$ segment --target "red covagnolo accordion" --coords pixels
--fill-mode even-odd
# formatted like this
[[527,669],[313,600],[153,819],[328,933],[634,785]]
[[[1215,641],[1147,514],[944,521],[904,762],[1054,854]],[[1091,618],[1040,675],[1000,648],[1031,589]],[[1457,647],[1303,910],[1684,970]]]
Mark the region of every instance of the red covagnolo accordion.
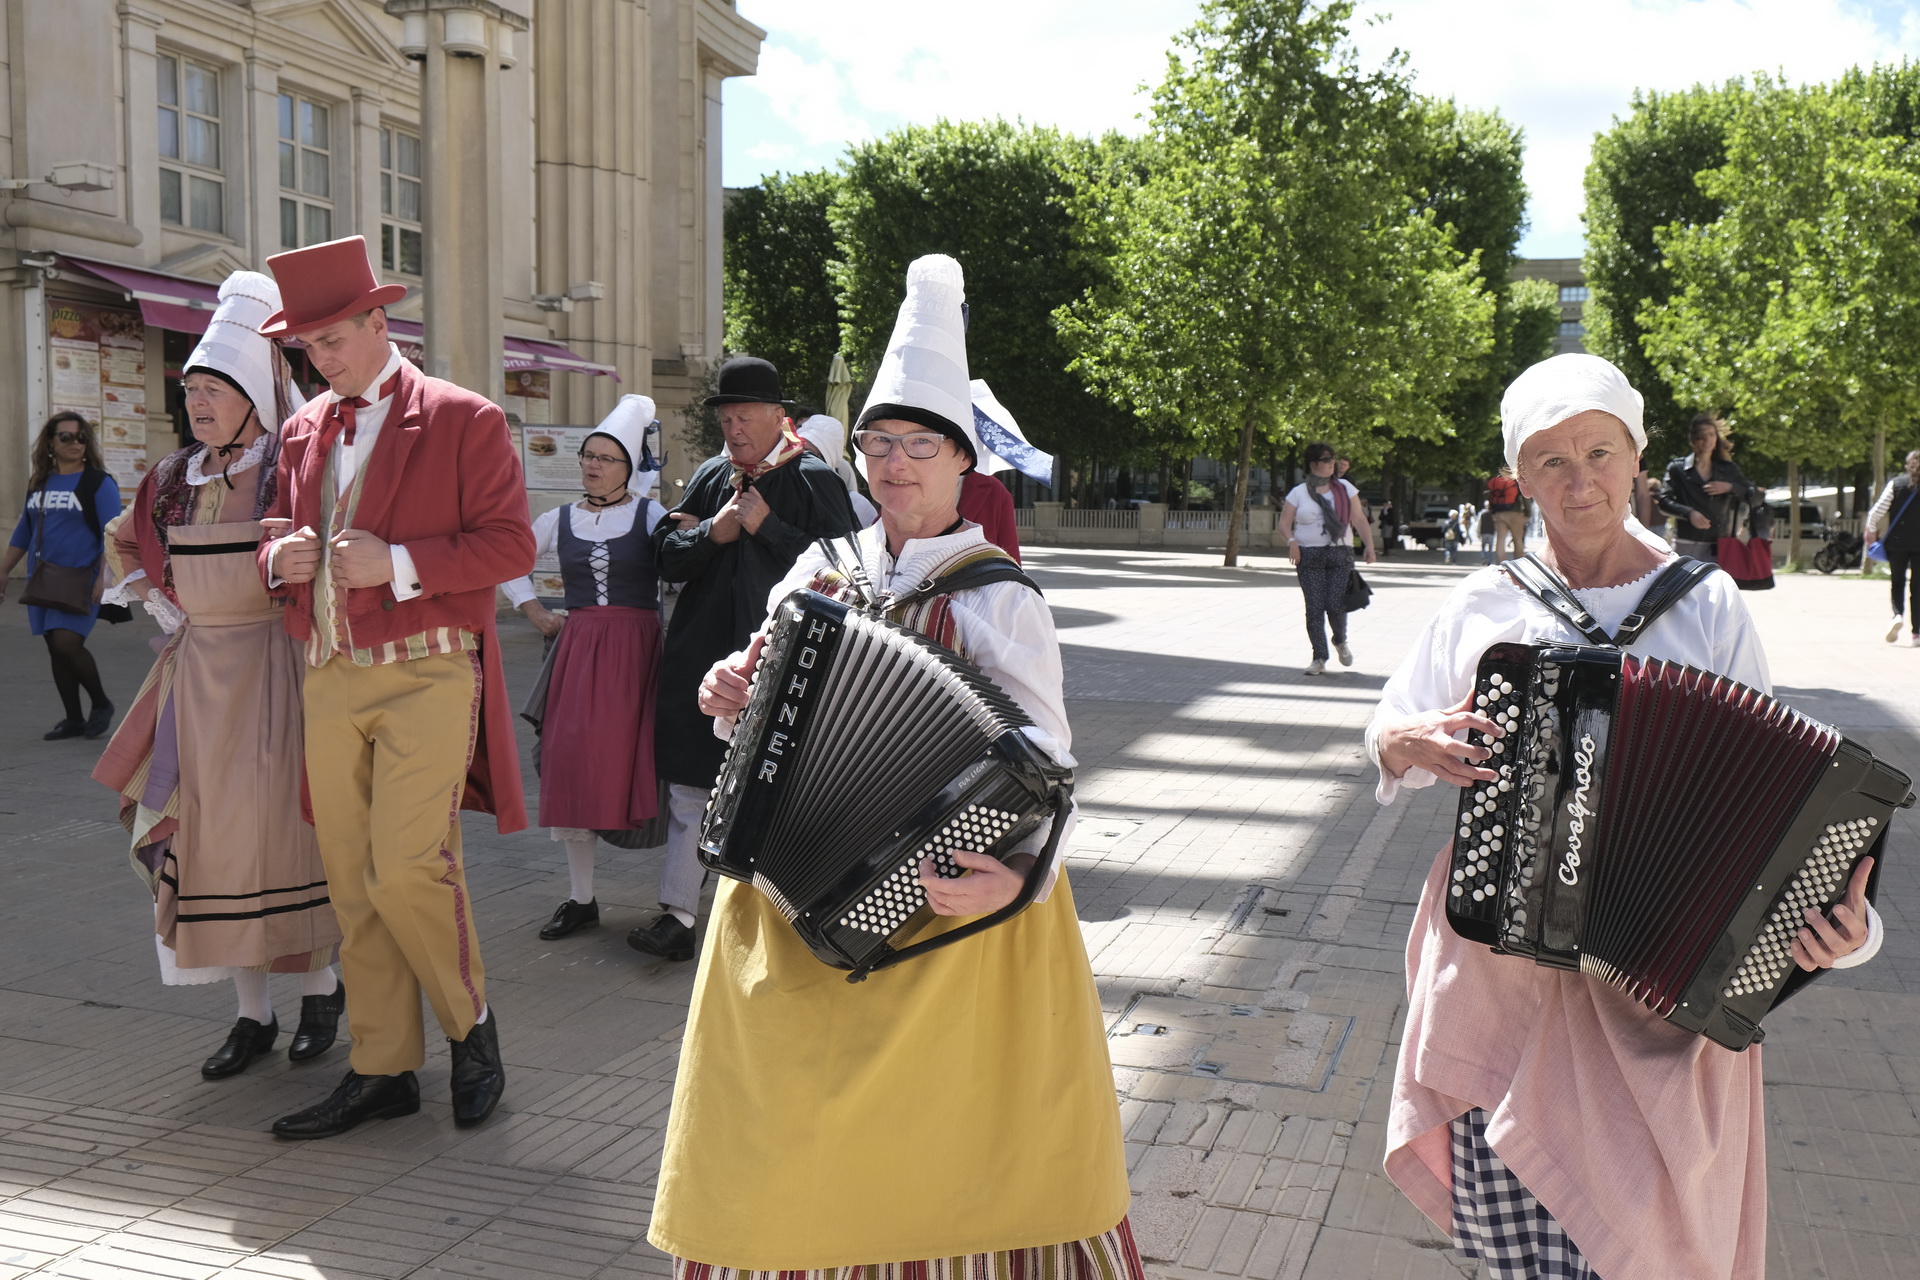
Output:
[[1842,897],[1857,861],[1873,854],[1872,897],[1893,811],[1914,803],[1910,779],[1836,731],[1724,676],[1603,647],[1502,643],[1486,651],[1477,670],[1474,706],[1505,728],[1504,739],[1469,732],[1468,741],[1493,750],[1485,765],[1500,776],[1462,788],[1446,891],[1446,918],[1459,935],[1542,965],[1579,970],[1619,988],[1675,1024],[1736,1050],[1760,1039],[1763,1015],[1805,980],[1788,950],[1809,907],[1825,911]]

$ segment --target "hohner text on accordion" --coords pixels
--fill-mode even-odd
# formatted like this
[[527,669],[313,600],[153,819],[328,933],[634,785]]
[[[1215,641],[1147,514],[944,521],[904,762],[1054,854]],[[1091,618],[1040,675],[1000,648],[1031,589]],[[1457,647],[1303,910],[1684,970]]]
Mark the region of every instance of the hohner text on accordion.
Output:
[[[791,728],[796,727],[801,700],[806,698],[811,677],[792,675],[775,712],[775,723]],[[780,730],[772,730],[769,734],[758,764],[757,781],[771,781],[775,778],[781,761],[770,757],[783,756],[792,736]],[[794,657],[794,665],[809,672],[816,666],[819,656],[818,642],[828,634],[827,623],[817,618],[809,620],[806,640]]]

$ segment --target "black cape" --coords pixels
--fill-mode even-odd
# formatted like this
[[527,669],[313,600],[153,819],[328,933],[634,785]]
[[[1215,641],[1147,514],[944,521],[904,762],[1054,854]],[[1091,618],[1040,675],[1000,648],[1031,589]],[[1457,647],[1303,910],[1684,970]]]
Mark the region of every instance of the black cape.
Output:
[[744,647],[767,616],[767,595],[813,541],[849,534],[856,526],[845,484],[829,466],[808,452],[751,482],[771,509],[757,532],[724,544],[710,538],[711,520],[730,500],[732,465],[725,453],[706,462],[694,473],[676,510],[699,516],[702,524],[682,532],[670,517],[660,522],[654,544],[661,579],[682,584],[666,635],[658,692],[655,756],[657,775],[670,783],[707,788],[714,784],[727,746],[712,733],[712,718],[701,713],[697,704],[698,685],[715,662]]

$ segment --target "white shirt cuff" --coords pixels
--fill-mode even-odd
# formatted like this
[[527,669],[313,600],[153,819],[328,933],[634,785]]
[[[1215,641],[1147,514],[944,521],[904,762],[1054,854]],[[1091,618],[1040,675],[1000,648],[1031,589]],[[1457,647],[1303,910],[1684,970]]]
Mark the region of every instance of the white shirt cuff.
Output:
[[405,546],[391,543],[389,548],[393,572],[391,587],[396,601],[406,601],[420,596],[422,592],[418,574],[411,556]]
[[1845,969],[1863,965],[1876,955],[1884,940],[1884,926],[1876,910],[1868,902],[1867,911],[1869,933],[1866,941],[1859,949],[1837,960],[1832,967],[1836,969]]
[[500,585],[500,589],[513,608],[517,609],[538,598],[532,585],[530,576],[523,576]]

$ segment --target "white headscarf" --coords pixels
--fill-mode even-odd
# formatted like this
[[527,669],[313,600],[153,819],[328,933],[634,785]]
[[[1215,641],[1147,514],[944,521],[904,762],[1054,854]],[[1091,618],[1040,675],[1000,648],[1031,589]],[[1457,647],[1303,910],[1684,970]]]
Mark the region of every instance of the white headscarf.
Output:
[[1643,421],[1644,397],[1630,386],[1624,374],[1607,360],[1587,354],[1566,353],[1535,364],[1520,374],[1506,390],[1501,407],[1506,461],[1517,471],[1522,443],[1533,434],[1551,428],[1580,413],[1593,410],[1605,412],[1623,421],[1638,452],[1644,452],[1647,442]]
[[289,381],[276,392],[276,371],[280,366],[272,341],[259,332],[260,325],[281,307],[281,295],[275,279],[255,271],[240,271],[232,273],[218,289],[218,304],[202,337],[183,365],[184,373],[203,368],[227,376],[244,391],[256,412],[263,428],[270,433],[280,430],[279,399],[287,400],[289,413],[305,401]]
[[816,413],[795,427],[796,432],[804,441],[811,442],[819,451],[821,457],[843,481],[850,492],[858,492],[853,469],[845,457],[846,429],[839,420],[823,413]]

